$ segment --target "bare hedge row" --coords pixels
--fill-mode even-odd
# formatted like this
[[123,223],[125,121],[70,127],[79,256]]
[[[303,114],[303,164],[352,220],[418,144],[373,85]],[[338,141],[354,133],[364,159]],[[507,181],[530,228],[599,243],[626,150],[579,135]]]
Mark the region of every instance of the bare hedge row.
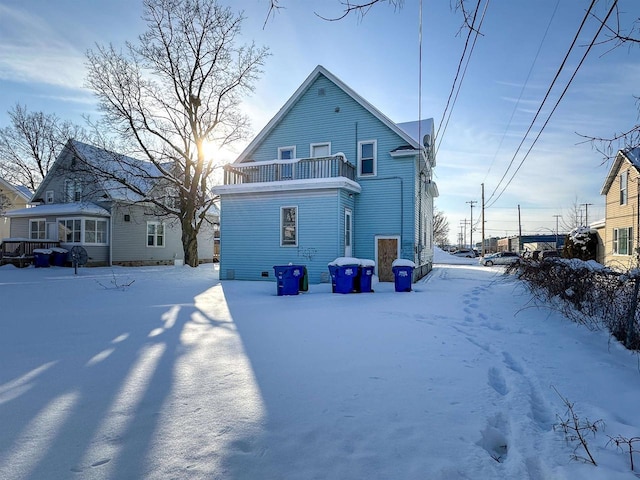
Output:
[[606,329],[627,348],[633,350],[640,350],[640,315],[638,311],[638,298],[640,283],[640,277],[637,272],[620,273],[605,268],[593,261],[587,262],[576,259],[547,259],[542,261],[523,260],[507,267],[507,273],[516,275],[527,283],[536,298],[556,307],[569,319],[592,329]]

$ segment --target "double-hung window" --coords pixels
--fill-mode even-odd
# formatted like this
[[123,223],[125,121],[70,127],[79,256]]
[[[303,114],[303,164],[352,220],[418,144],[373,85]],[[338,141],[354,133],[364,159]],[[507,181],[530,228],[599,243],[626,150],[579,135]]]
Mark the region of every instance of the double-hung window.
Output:
[[280,246],[297,246],[297,207],[293,206],[294,207],[281,207],[281,235]]
[[626,228],[615,228],[613,231],[613,254],[618,255],[632,255],[632,227],[628,227]]
[[74,202],[81,202],[82,185],[80,179],[65,179],[65,200],[67,203]]
[[46,239],[46,219],[34,219],[29,221],[30,227],[30,239],[35,240],[42,240]]
[[364,141],[358,142],[358,176],[375,176],[377,172],[377,143],[374,139],[369,141]]
[[620,205],[626,205],[628,200],[628,171],[623,171],[620,175]]
[[154,221],[148,221],[147,224],[147,247],[165,247],[165,238],[164,225],[162,222]]

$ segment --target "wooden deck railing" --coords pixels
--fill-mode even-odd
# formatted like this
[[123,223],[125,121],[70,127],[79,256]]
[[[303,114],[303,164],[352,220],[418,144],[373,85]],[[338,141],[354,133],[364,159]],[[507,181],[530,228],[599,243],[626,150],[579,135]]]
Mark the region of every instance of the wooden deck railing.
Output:
[[60,242],[51,240],[36,240],[17,238],[1,239],[0,250],[0,265],[9,264],[13,264],[19,267],[25,267],[34,262],[34,249],[49,249],[60,246]]
[[332,156],[291,160],[280,160],[264,162],[250,162],[239,164],[229,164],[224,167],[224,185],[237,185],[251,183],[284,181],[293,180],[315,179],[345,177],[351,180],[355,180],[355,166],[347,161],[343,154],[337,154]]

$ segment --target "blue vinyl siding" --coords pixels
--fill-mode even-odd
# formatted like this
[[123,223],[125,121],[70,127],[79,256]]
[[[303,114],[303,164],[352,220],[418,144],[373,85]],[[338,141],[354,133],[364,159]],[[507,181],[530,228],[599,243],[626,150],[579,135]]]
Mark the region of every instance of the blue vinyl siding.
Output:
[[[311,143],[331,142],[331,154],[344,153],[348,161],[357,167],[359,141],[376,141],[376,175],[355,177],[361,188],[361,193],[352,193],[345,190],[290,190],[244,194],[225,193],[222,197],[220,279],[273,280],[273,266],[279,264],[305,264],[309,268],[309,283],[320,283],[327,271],[327,262],[345,254],[344,208],[352,209],[353,229],[352,256],[375,260],[376,236],[401,236],[400,255],[419,264],[432,257],[427,251],[417,252],[425,231],[431,231],[429,208],[433,209],[433,199],[424,192],[421,198],[418,162],[416,156],[392,157],[390,153],[408,143],[383,121],[325,76],[320,74],[251,151],[242,154],[245,161],[267,161],[277,159],[279,147],[295,146],[297,159],[309,157]],[[298,245],[294,247],[280,247],[280,210],[282,206],[298,206]],[[262,277],[260,272],[268,272],[269,277]]]
[[[273,266],[292,263],[306,265],[309,272],[309,283],[320,283],[321,274],[328,271],[327,263],[341,255],[343,250],[343,208],[345,202],[336,190],[318,192],[272,192],[248,195],[233,195],[225,196],[221,213],[221,250],[220,279],[232,278],[239,280],[274,280]],[[280,209],[284,206],[297,206],[298,224],[297,230],[298,243],[296,247],[280,246]],[[262,277],[262,272],[268,272],[268,277]]]

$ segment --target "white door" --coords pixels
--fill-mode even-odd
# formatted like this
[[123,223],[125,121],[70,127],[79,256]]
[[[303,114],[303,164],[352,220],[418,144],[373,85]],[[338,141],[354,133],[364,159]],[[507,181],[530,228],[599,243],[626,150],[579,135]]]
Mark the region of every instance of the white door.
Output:
[[353,252],[352,251],[352,211],[349,209],[345,209],[344,227],[345,239],[345,248],[344,257],[351,257]]

